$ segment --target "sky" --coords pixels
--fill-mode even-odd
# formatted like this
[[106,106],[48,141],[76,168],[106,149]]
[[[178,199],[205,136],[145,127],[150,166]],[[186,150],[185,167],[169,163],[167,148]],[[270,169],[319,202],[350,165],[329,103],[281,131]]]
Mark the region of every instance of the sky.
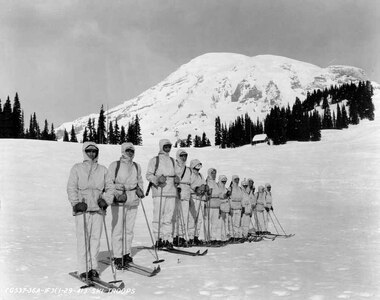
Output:
[[35,111],[41,126],[45,118],[56,127],[63,123],[91,113],[98,113],[102,104],[110,108],[138,95],[161,81],[181,66],[197,56],[210,52],[228,52],[254,56],[262,54],[279,55],[325,67],[338,64],[355,66],[363,69],[371,80],[380,82],[380,1],[364,0],[261,0],[194,0],[190,1],[174,0],[64,0],[60,1],[46,0],[0,0],[0,97],[2,106],[9,94],[12,102],[17,91],[25,114],[25,123],[28,124],[30,115]]

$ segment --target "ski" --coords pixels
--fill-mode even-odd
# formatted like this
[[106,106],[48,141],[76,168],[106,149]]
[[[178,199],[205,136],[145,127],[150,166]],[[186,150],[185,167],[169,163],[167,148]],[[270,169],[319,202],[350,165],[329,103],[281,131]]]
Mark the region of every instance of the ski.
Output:
[[102,291],[106,293],[110,292],[113,290],[119,290],[123,288],[125,284],[121,281],[117,281],[122,283],[118,286],[112,283],[106,282],[98,278],[95,278],[86,280],[85,278],[83,279],[79,276],[78,272],[71,272],[68,274],[86,284],[84,286],[80,287],[82,289],[90,287],[92,287]]
[[[266,236],[252,235],[247,238],[248,242],[257,242],[262,241],[265,237]],[[271,238],[269,239],[274,240],[274,237],[273,239]]]
[[176,254],[192,256],[202,256],[206,254],[208,250],[206,250],[202,253],[200,253],[200,250],[198,250],[195,252],[188,251],[184,250],[182,250],[174,248],[158,248],[158,250]]
[[295,236],[295,234],[267,234],[263,236],[267,236],[272,237],[272,236],[276,238],[279,237],[285,238],[289,238]]
[[[116,269],[119,270],[124,270],[128,271],[141,275],[145,276],[150,277],[157,275],[161,270],[160,266],[157,266],[159,267],[153,269],[146,267],[133,263],[127,263],[129,264],[121,269]],[[109,265],[110,263],[109,261],[105,261],[101,260],[100,262],[104,264]]]

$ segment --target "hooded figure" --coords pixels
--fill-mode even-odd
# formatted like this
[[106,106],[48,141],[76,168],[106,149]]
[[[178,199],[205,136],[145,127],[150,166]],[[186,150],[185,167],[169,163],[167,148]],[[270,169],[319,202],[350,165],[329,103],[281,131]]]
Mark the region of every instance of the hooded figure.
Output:
[[227,241],[229,236],[230,236],[229,227],[229,216],[231,208],[230,207],[230,203],[229,199],[227,195],[227,187],[226,189],[227,177],[224,175],[220,175],[218,179],[218,187],[220,192],[221,200],[219,214],[221,222],[221,239],[222,243]]
[[249,194],[250,191],[247,180],[243,180],[242,185],[243,196],[242,200],[241,221],[241,229],[243,238],[248,238],[249,227],[251,222],[253,201],[253,196]]
[[173,236],[175,236],[173,239],[173,246],[188,247],[188,231],[187,233],[188,225],[188,214],[189,210],[190,190],[190,182],[191,172],[190,168],[186,166],[188,154],[184,149],[178,149],[176,153],[176,174],[179,178],[180,182],[177,189],[178,191],[175,209],[173,217]]
[[189,206],[189,219],[188,223],[189,243],[192,244],[198,245],[202,243],[199,238],[203,224],[204,213],[202,210],[201,206],[205,198],[205,189],[206,183],[199,171],[201,170],[202,164],[198,159],[194,159],[190,161],[191,177],[190,184],[191,192]]
[[[99,252],[104,210],[113,202],[114,186],[111,178],[108,173],[107,168],[98,164],[99,150],[96,144],[92,142],[84,142],[82,149],[84,162],[75,164],[71,169],[67,185],[67,190],[68,198],[73,208],[73,214],[75,217],[77,244],[78,272],[82,278],[95,278],[99,277],[97,260]],[[88,238],[87,244],[88,248],[85,247],[85,231]],[[86,264],[86,251],[88,260]]]
[[[166,139],[162,139],[159,143],[159,151],[158,156],[154,157],[149,161],[146,174],[146,178],[152,187],[153,207],[153,219],[152,224],[154,234],[156,238],[156,247],[173,247],[171,242],[172,238],[172,222],[175,205],[175,200],[177,196],[177,187],[180,182],[180,178],[176,175],[175,164],[175,160],[171,157],[169,155],[172,145],[170,141]],[[158,224],[160,218],[162,224]],[[160,236],[158,236],[158,232],[160,232]],[[159,217],[161,213],[161,218]]]
[[265,209],[265,190],[263,186],[259,186],[256,194],[255,201],[256,204],[255,209],[256,216],[257,222],[257,230],[258,228],[257,234],[263,234],[267,232],[267,223],[265,219],[264,213]]
[[[135,146],[131,143],[123,143],[121,146],[121,156],[119,160],[111,163],[109,167],[109,173],[112,178],[116,188],[114,196],[114,201],[111,208],[112,212],[112,244],[115,260],[115,265],[117,269],[121,269],[127,266],[128,262],[132,262],[131,251],[133,238],[134,234],[133,231],[139,203],[143,195],[143,181],[141,173],[141,166],[137,163],[133,161],[135,154]],[[123,238],[123,232],[126,232]],[[125,227],[123,231],[123,223]]]
[[220,208],[221,202],[224,197],[224,189],[220,189],[218,184],[216,182],[216,178],[217,170],[214,168],[210,168],[208,171],[208,176],[206,180],[207,186],[209,187],[209,191],[208,195],[209,199],[205,206],[207,210],[205,221],[208,223],[207,230],[209,237],[208,237],[212,244],[220,245],[222,240],[221,239],[221,227],[222,227],[220,215]]
[[240,241],[240,239],[242,235],[240,225],[241,215],[243,192],[239,185],[239,176],[237,175],[233,175],[232,178],[230,188],[230,201],[232,217],[232,226],[231,231],[233,235],[234,239],[234,241]]

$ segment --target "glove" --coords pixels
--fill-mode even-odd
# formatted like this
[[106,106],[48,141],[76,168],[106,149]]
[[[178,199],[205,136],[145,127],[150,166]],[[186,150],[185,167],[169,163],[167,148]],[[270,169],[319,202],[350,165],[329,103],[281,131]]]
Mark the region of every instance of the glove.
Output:
[[205,185],[203,184],[200,186],[196,187],[195,192],[198,196],[203,196],[205,193]]
[[252,213],[249,214],[250,218],[252,218]]
[[127,200],[127,195],[125,193],[124,191],[124,193],[115,197],[115,202],[120,203],[125,203]]
[[158,177],[157,182],[158,187],[164,188],[162,187],[166,186],[166,177],[164,175],[160,175],[162,176]]
[[142,190],[138,185],[136,188],[136,195],[139,196],[137,197],[142,199],[146,196],[144,196],[144,192]]
[[267,207],[265,207],[265,209],[269,214],[269,210],[271,210]]
[[227,198],[230,197],[231,193],[231,191],[229,190],[227,190],[226,195]]
[[73,206],[74,213],[85,212],[86,212],[88,207],[86,203],[84,202],[80,202]]
[[181,195],[181,189],[182,188],[178,187],[177,188],[178,197],[180,198],[181,197],[180,193]]
[[[206,192],[208,196],[211,196],[212,194],[213,189],[212,188],[208,188],[208,190]],[[206,187],[208,187],[207,184]]]
[[231,216],[233,216],[233,211],[231,209],[229,212],[230,217]]
[[180,184],[181,179],[177,176],[175,176],[174,179],[174,185],[177,186]]
[[245,207],[244,208],[243,206],[241,211],[243,215],[245,212]]
[[105,211],[107,209],[108,205],[106,201],[104,199],[100,198],[98,200],[98,205],[101,209]]
[[273,207],[273,205],[270,209],[273,211],[274,210]]

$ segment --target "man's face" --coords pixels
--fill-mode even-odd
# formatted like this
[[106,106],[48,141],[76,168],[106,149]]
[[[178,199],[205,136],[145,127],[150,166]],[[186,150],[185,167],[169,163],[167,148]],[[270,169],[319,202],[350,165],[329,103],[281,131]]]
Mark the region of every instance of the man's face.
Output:
[[180,158],[182,162],[186,162],[187,160],[188,155],[185,153],[181,153],[180,156]]
[[85,151],[88,157],[92,160],[94,160],[98,155],[98,150],[94,149],[89,149],[85,150]]
[[169,153],[171,149],[171,144],[167,144],[163,146],[163,151],[167,153]]
[[239,178],[235,178],[234,181],[236,184],[239,184]]
[[133,157],[134,155],[134,150],[132,149],[126,149],[125,152],[128,157]]
[[216,176],[216,172],[217,173],[215,169],[213,169],[210,174],[212,179],[215,180]]

